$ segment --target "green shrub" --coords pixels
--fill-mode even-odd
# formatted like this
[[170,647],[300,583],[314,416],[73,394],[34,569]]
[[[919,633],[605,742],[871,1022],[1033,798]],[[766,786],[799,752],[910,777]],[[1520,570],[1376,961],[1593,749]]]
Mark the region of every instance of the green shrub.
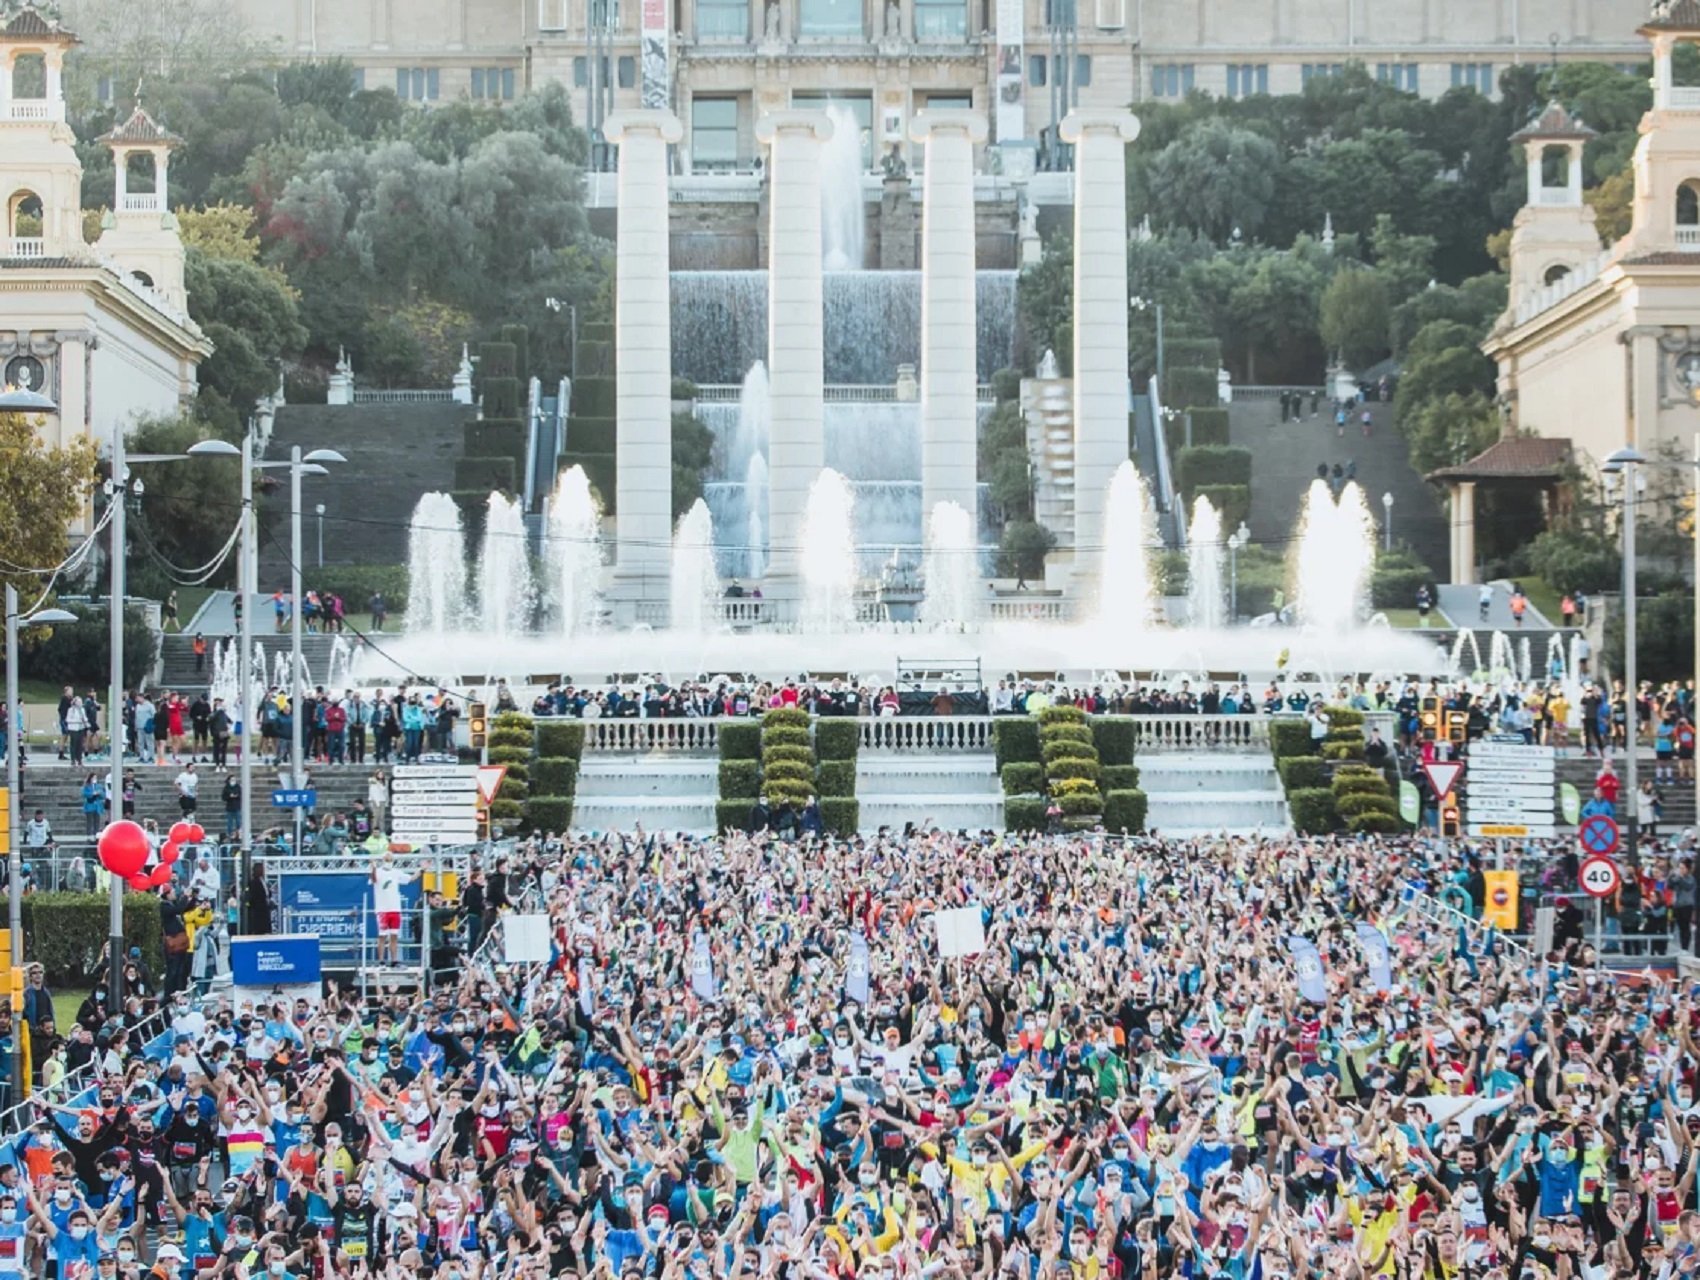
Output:
[[1101,776],[1101,766],[1097,760],[1085,757],[1071,756],[1056,759],[1046,763],[1045,770],[1047,779],[1054,781],[1072,778],[1084,778],[1096,782]]
[[1098,759],[1097,753],[1090,743],[1070,740],[1045,741],[1041,748],[1041,760],[1047,764],[1057,759],[1076,758]]
[[525,800],[529,793],[529,787],[526,780],[515,776],[511,771],[502,778],[496,794],[499,798],[521,802]]
[[1146,829],[1147,795],[1141,790],[1130,788],[1109,790],[1103,796],[1103,823],[1107,831],[1137,833]]
[[532,752],[529,744],[525,746],[505,744],[488,746],[488,755],[491,763],[511,765],[529,763],[532,758]]
[[1091,814],[1095,815],[1102,813],[1103,799],[1102,794],[1095,789],[1089,792],[1073,793],[1055,798],[1055,802],[1065,815],[1076,816]]
[[1331,833],[1336,828],[1336,811],[1333,792],[1326,788],[1306,788],[1288,792],[1287,799],[1295,828],[1300,834],[1319,835]]
[[771,729],[778,726],[799,727],[806,730],[810,727],[810,717],[808,712],[800,708],[790,707],[772,708],[765,712],[762,718],[763,729]]
[[820,763],[815,774],[821,797],[853,797],[856,793],[857,768],[855,761],[833,760]]
[[1365,716],[1360,710],[1345,705],[1332,705],[1326,708],[1326,715],[1328,715],[1330,736],[1347,729],[1356,729],[1361,737]]
[[1085,725],[1087,718],[1085,712],[1078,707],[1070,705],[1044,707],[1039,716],[1040,726],[1052,726],[1066,724]]
[[1094,741],[1093,731],[1087,725],[1075,723],[1053,723],[1041,724],[1040,733],[1041,748],[1048,744],[1059,742],[1076,742],[1091,745]]
[[784,725],[777,725],[764,728],[761,739],[764,750],[776,747],[799,747],[812,752],[812,738],[808,729]]
[[790,760],[764,761],[763,776],[771,792],[777,784],[784,782],[794,782],[808,784],[812,790],[814,778],[814,768],[811,762]]
[[570,829],[574,807],[574,800],[571,795],[551,794],[531,796],[525,803],[526,824],[533,831],[564,833]]
[[1384,551],[1377,557],[1371,579],[1371,601],[1374,608],[1411,608],[1415,606],[1417,589],[1436,580],[1428,566],[1406,547],[1400,546],[1391,551]]
[[[1229,412],[1226,408],[1217,405],[1213,407],[1193,407],[1182,412],[1191,416],[1191,438],[1193,446],[1226,446],[1230,445]],[[1184,438],[1185,422],[1181,424]]]
[[718,794],[722,799],[758,796],[761,783],[761,768],[758,760],[720,760],[718,772]]
[[722,833],[729,830],[745,832],[749,830],[749,820],[757,798],[753,796],[738,798],[723,798],[716,803],[716,816],[717,830]]
[[813,751],[806,745],[769,745],[764,737],[761,759],[765,765],[780,763],[801,763],[812,766],[814,759]]
[[493,824],[506,830],[510,829],[522,819],[524,814],[523,804],[519,800],[499,798],[491,803],[489,811]]
[[720,756],[724,759],[755,759],[761,755],[761,726],[753,721],[721,725],[718,735]]
[[1079,833],[1096,831],[1102,827],[1102,816],[1093,812],[1092,814],[1064,816],[1061,821],[1062,830],[1066,833]]
[[409,580],[407,565],[373,564],[337,564],[313,568],[309,574],[309,584],[321,592],[329,591],[343,598],[348,614],[366,611],[369,600],[375,592],[382,591],[391,618],[398,618],[407,608]]
[[1348,819],[1363,814],[1378,813],[1393,817],[1398,815],[1397,802],[1389,795],[1364,792],[1337,793],[1336,798],[1336,809],[1341,816]]
[[1135,755],[1135,727],[1131,716],[1092,716],[1089,721],[1092,740],[1102,762],[1108,765],[1124,766],[1133,764]]
[[511,779],[524,783],[529,784],[531,779],[530,766],[529,762],[514,761],[510,762],[494,762],[499,763],[505,768],[504,781]]
[[569,417],[567,424],[566,448],[575,452],[597,454],[614,454],[616,450],[617,428],[616,420],[611,418]]
[[1277,761],[1277,766],[1284,788],[1288,791],[1325,787],[1329,785],[1329,775],[1327,765],[1320,756],[1292,756]]
[[764,787],[770,806],[776,807],[785,800],[791,800],[795,808],[799,809],[816,793],[812,780],[782,779],[769,779]]
[[[70,989],[84,989],[99,960],[100,951],[109,938],[109,899],[106,893],[33,893],[22,898],[22,919],[26,959],[43,964],[50,985],[61,984]],[[127,945],[141,948],[143,960],[155,974],[163,970],[159,900],[154,893],[125,893],[123,899],[123,932]],[[60,1034],[68,1034],[69,1027],[60,1026]]]
[[1290,757],[1314,755],[1309,726],[1304,720],[1275,719],[1270,722],[1269,728],[1273,755],[1277,760]]
[[526,440],[525,423],[510,419],[471,420],[463,425],[463,453],[469,457],[499,457],[522,458]]
[[1381,771],[1367,764],[1359,763],[1345,763],[1336,767],[1333,776],[1337,778],[1346,777],[1356,777],[1375,778],[1383,776]]
[[[1219,339],[1212,337],[1176,336],[1171,333],[1166,346],[1166,368],[1204,369],[1214,372],[1222,363],[1222,345]],[[1208,401],[1196,401],[1184,403],[1215,403],[1213,395]]]
[[1140,771],[1137,766],[1130,764],[1104,764],[1101,770],[1102,787],[1105,792],[1135,790],[1138,786]]
[[1099,786],[1093,779],[1082,777],[1057,779],[1048,789],[1053,799],[1071,795],[1093,793],[1099,793]]
[[[1244,485],[1209,484],[1197,486],[1184,495],[1189,501],[1201,497],[1207,498],[1220,515],[1222,529],[1232,531],[1249,518],[1250,510],[1250,488]],[[1243,598],[1247,590],[1247,584],[1242,581],[1239,587]],[[1242,598],[1242,611],[1249,613],[1253,612]],[[1254,611],[1260,613],[1268,610],[1260,608]]]
[[1006,796],[1037,794],[1043,789],[1044,779],[1042,766],[1036,762],[1012,761],[1000,770],[1002,788]]
[[519,376],[516,346],[511,342],[489,341],[481,344],[478,366],[481,387],[485,381],[496,378],[510,378]]
[[1196,445],[1179,452],[1176,464],[1176,485],[1184,491],[1190,492],[1202,485],[1251,485],[1251,452],[1242,448]]
[[500,728],[519,728],[529,731],[533,729],[535,722],[533,717],[527,713],[516,711],[501,711],[493,719],[493,727]]
[[993,371],[991,384],[995,401],[1000,403],[1018,400],[1020,393],[1021,376],[1018,370],[1006,367]]
[[1006,831],[1019,832],[1041,832],[1045,826],[1046,802],[1042,799],[1023,797],[1010,797],[1004,801],[1004,824]]
[[1321,747],[1322,756],[1328,760],[1339,761],[1357,759],[1362,759],[1364,751],[1362,742],[1325,741]]
[[[19,656],[20,673],[25,677],[58,685],[73,684],[81,690],[91,686],[102,690],[100,726],[103,733],[108,729],[105,711],[110,673],[109,610],[82,604],[66,604],[62,601],[55,607],[63,607],[84,621],[81,625],[63,624],[54,626],[44,639]],[[159,647],[141,609],[128,605],[124,612],[124,677],[126,685],[140,685],[153,667]]]
[[574,380],[572,388],[573,416],[612,418],[616,416],[616,380],[609,376],[581,376]]
[[670,398],[674,400],[694,400],[698,394],[698,388],[697,384],[686,378],[674,376],[671,380]]
[[1337,796],[1353,794],[1388,795],[1389,791],[1386,781],[1378,774],[1363,776],[1337,774],[1333,779],[1331,788]]
[[822,761],[853,761],[857,758],[859,750],[860,726],[856,720],[849,718],[826,718],[816,722],[814,733],[814,744],[817,755]]
[[514,458],[507,456],[488,456],[466,457],[462,456],[454,465],[454,485],[458,490],[516,492]]
[[582,758],[585,727],[581,721],[573,720],[546,719],[538,722],[535,729],[536,749],[540,757],[569,757],[576,760]]
[[820,809],[824,828],[829,834],[845,837],[854,836],[859,829],[859,802],[852,796],[821,796]]
[[1347,819],[1347,829],[1354,834],[1370,833],[1381,834],[1392,834],[1403,830],[1403,822],[1395,815],[1377,812],[1360,814]]
[[579,764],[578,759],[568,756],[547,757],[539,756],[531,767],[532,794],[544,796],[567,796],[575,793]]
[[1033,717],[1002,717],[994,720],[992,731],[996,764],[1000,769],[1011,762],[1035,762],[1040,759],[1039,724]]
[[1163,406],[1206,405],[1214,403],[1218,400],[1218,378],[1216,368],[1189,367],[1169,365],[1165,370],[1161,385]]

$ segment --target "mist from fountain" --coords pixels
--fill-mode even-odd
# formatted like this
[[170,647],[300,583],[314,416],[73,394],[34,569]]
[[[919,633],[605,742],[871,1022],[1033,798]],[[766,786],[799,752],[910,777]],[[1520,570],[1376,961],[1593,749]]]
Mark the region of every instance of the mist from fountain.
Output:
[[466,548],[460,507],[448,493],[426,492],[416,503],[409,527],[409,587],[405,626],[409,633],[442,633],[461,629],[467,620],[466,591]]
[[1108,485],[1103,517],[1103,545],[1100,560],[1098,621],[1114,634],[1123,637],[1149,631],[1157,622],[1160,605],[1152,559],[1161,546],[1155,505],[1145,481],[1131,460],[1121,462]]
[[767,515],[769,496],[768,470],[763,453],[751,454],[745,475],[746,537],[746,577],[758,579],[764,575],[767,561]]
[[979,619],[983,583],[979,572],[976,518],[956,502],[944,501],[935,504],[930,516],[923,565],[924,595],[920,608],[921,624],[936,631],[968,631]]
[[480,630],[486,638],[498,640],[519,635],[528,628],[534,597],[524,518],[519,502],[505,493],[491,492],[487,503],[484,533],[477,574]]
[[1226,623],[1226,595],[1223,569],[1225,554],[1220,513],[1205,495],[1199,495],[1195,500],[1187,531],[1189,626],[1196,628],[1217,628]]
[[600,538],[600,508],[583,467],[576,464],[560,472],[547,505],[544,554],[545,590],[553,612],[555,633],[566,639],[594,629],[600,619],[602,562]]
[[762,361],[758,360],[750,366],[741,383],[733,428],[725,443],[724,473],[728,476],[737,476],[745,473],[753,456],[767,456],[771,426],[771,401],[769,380],[766,368]]
[[1327,633],[1340,634],[1358,628],[1367,610],[1369,581],[1374,561],[1376,528],[1361,486],[1348,481],[1336,501],[1326,480],[1312,480],[1302,506],[1298,534],[1295,595],[1300,622]]
[[714,566],[714,539],[711,516],[707,503],[699,497],[679,521],[675,531],[672,549],[670,591],[670,628],[676,632],[703,634],[718,628],[719,581]]
[[820,159],[823,266],[826,271],[855,271],[864,268],[866,230],[862,183],[865,168],[860,124],[853,112],[842,105],[832,104],[827,107],[826,114],[833,127],[832,136],[823,147]]
[[328,691],[334,692],[338,686],[347,687],[351,670],[353,653],[352,646],[344,635],[334,635],[332,639],[331,647],[324,684]]
[[855,600],[856,562],[854,542],[854,498],[850,484],[839,472],[823,468],[810,488],[800,533],[798,566],[802,589],[797,629],[809,634],[843,634],[852,630],[855,623]]
[[[1455,680],[1463,676],[1473,677],[1482,670],[1483,660],[1474,632],[1468,628],[1463,628],[1457,633],[1447,666],[1447,676]],[[1470,650],[1473,658],[1473,664],[1466,673],[1463,667],[1463,655],[1466,644]]]

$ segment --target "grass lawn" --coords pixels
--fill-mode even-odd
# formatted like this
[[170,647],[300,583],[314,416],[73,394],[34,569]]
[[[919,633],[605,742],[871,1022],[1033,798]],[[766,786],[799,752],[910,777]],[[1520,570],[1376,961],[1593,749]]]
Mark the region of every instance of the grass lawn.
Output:
[[1548,623],[1555,627],[1562,626],[1562,613],[1561,609],[1562,593],[1554,590],[1542,579],[1532,575],[1518,580],[1524,591],[1531,605],[1543,615]]
[[[1377,611],[1385,615],[1391,627],[1401,629],[1421,629],[1421,616],[1415,608],[1391,608]],[[1438,615],[1431,611],[1430,620],[1431,628],[1438,628],[1445,625]]]

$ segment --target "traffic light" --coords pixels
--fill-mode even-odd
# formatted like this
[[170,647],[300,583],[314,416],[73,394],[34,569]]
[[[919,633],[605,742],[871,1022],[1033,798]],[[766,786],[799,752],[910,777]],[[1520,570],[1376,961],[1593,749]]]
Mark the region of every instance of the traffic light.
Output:
[[1421,698],[1419,720],[1420,724],[1421,740],[1425,742],[1433,742],[1439,738],[1441,729],[1441,698],[1431,696]]
[[1462,820],[1456,792],[1451,790],[1440,802],[1440,831],[1443,837],[1457,837],[1462,835]]
[[1460,710],[1449,710],[1444,713],[1445,731],[1446,741],[1455,744],[1464,744],[1467,740],[1468,712]]
[[481,751],[485,748],[487,739],[487,704],[480,702],[469,703],[468,714],[471,749]]

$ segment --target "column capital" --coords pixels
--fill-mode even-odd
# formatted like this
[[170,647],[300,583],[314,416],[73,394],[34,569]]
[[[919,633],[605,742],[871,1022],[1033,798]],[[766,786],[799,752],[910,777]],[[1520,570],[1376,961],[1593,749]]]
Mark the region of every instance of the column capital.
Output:
[[1131,143],[1138,137],[1141,127],[1139,119],[1133,113],[1124,111],[1075,111],[1070,112],[1060,124],[1060,135],[1063,141],[1074,144],[1090,134],[1114,133],[1124,143]]
[[935,133],[959,132],[965,134],[970,142],[976,144],[984,143],[988,136],[987,118],[981,113],[967,108],[927,108],[911,119],[908,132],[912,141],[924,142]]
[[611,112],[604,120],[603,132],[606,142],[617,145],[628,137],[648,133],[659,137],[664,143],[675,144],[683,139],[683,127],[678,118],[670,111],[658,109],[625,109]]
[[780,133],[808,132],[815,141],[824,143],[833,136],[834,126],[824,109],[789,108],[766,113],[756,122],[755,137],[763,145],[772,145]]

